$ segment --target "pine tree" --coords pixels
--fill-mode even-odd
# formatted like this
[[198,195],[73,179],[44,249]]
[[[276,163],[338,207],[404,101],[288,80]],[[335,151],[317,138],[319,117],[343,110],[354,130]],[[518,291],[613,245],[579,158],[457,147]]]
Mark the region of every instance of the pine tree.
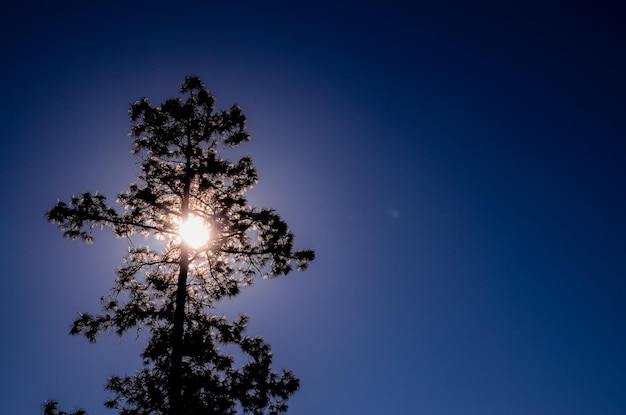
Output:
[[[270,346],[259,337],[251,337],[244,333],[248,319],[245,315],[233,321],[211,313],[217,300],[237,295],[242,287],[251,284],[256,277],[269,278],[288,274],[294,267],[303,271],[314,257],[313,250],[294,250],[294,234],[273,209],[251,207],[243,194],[257,183],[257,173],[250,158],[244,157],[235,163],[220,157],[218,149],[234,147],[249,140],[245,117],[238,105],[222,111],[215,110],[215,100],[198,77],[186,77],[180,89],[181,97],[169,99],[154,108],[145,97],[130,106],[132,151],[140,160],[141,172],[125,193],[117,195],[117,206],[110,206],[105,196],[95,192],[73,197],[68,203],[60,201],[47,213],[48,220],[60,227],[65,237],[91,243],[95,227],[110,227],[117,236],[123,238],[138,234],[164,240],[166,247],[158,252],[146,246],[130,248],[109,295],[102,298],[102,312],[98,315],[83,314],[73,323],[71,334],[84,336],[92,343],[102,331],[112,331],[121,336],[130,329],[140,328],[148,334],[147,344],[141,355],[144,364],[134,375],[109,378],[105,387],[114,395],[105,405],[127,415],[236,414],[278,414],[286,411],[288,398],[299,388],[299,380],[289,371],[273,372]],[[209,228],[210,238],[197,245],[179,236],[179,227],[188,222]],[[223,352],[225,345],[235,346],[247,358],[239,359]]]

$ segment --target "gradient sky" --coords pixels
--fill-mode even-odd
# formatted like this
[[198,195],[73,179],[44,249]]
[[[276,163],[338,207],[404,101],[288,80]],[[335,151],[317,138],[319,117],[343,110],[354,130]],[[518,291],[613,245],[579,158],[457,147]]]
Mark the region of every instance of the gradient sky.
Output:
[[133,181],[138,170],[130,151],[128,104],[146,95],[155,104],[175,94],[185,75],[199,75],[224,108],[236,102],[243,108],[253,140],[240,150],[254,158],[261,180],[248,199],[255,205],[275,207],[295,232],[297,246],[315,249],[318,257],[307,272],[258,283],[222,307],[225,313],[249,313],[251,334],[259,334],[272,344],[276,367],[292,368],[303,385],[290,401],[290,414],[395,414],[456,415],[626,414],[626,54],[626,9],[617,2],[453,2],[310,2],[70,2],[40,2],[4,5],[0,14],[1,76],[3,81],[0,224],[3,236],[3,277],[0,412],[15,415],[37,414],[44,399],[56,398],[66,410],[81,406],[94,415],[114,413],[103,408],[105,378],[135,371],[141,345],[132,334],[122,339],[107,334],[95,345],[67,333],[78,311],[98,311],[100,296],[107,294],[128,244],[103,231],[92,246],[65,240],[43,215],[57,200],[96,189],[112,197]]

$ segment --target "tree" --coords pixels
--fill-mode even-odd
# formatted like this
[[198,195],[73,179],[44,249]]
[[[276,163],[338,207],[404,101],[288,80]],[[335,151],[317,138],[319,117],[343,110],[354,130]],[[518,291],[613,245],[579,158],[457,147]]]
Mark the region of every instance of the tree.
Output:
[[[105,386],[114,396],[104,405],[126,415],[234,414],[239,412],[255,414],[278,414],[286,411],[288,398],[299,388],[299,380],[289,371],[276,372],[271,369],[272,357],[270,347],[262,338],[245,335],[247,315],[232,321],[211,312],[217,300],[237,295],[242,287],[251,284],[256,277],[269,278],[288,274],[294,267],[303,271],[314,257],[313,250],[294,250],[294,235],[273,209],[251,207],[243,194],[257,183],[257,173],[249,157],[232,162],[219,156],[218,149],[237,146],[249,140],[245,117],[238,105],[222,111],[215,111],[215,100],[198,77],[186,77],[180,89],[181,97],[169,99],[154,108],[145,97],[131,105],[129,113],[132,123],[133,153],[139,157],[141,169],[137,182],[117,196],[117,207],[110,207],[105,196],[95,192],[72,197],[68,203],[60,201],[47,213],[48,220],[60,227],[65,237],[91,243],[95,227],[110,227],[117,237],[128,237],[136,233],[166,241],[164,250],[156,251],[146,246],[130,248],[109,295],[102,298],[102,313],[98,315],[82,314],[73,323],[70,334],[83,336],[94,343],[99,333],[110,330],[121,336],[130,329],[141,329],[149,334],[142,356],[143,366],[135,375],[109,378]],[[179,227],[191,220],[198,226],[210,226],[210,239],[197,247],[179,235]],[[223,345],[237,346],[240,359],[220,351]]]
[[51,400],[46,401],[43,407],[44,411],[43,415],[86,415],[85,411],[81,409],[77,409],[69,413],[62,411],[58,409],[58,402]]

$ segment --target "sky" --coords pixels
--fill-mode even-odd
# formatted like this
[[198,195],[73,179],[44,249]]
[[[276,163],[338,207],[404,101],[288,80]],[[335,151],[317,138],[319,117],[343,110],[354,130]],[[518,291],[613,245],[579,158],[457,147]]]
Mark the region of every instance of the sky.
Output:
[[92,415],[114,413],[101,405],[109,395],[102,389],[108,375],[131,373],[139,366],[140,337],[103,335],[95,345],[67,333],[78,312],[98,312],[100,297],[107,294],[129,243],[99,231],[92,246],[66,240],[43,216],[58,200],[86,191],[99,191],[112,198],[134,181],[138,168],[130,150],[128,107],[144,95],[156,104],[176,94],[185,75],[199,75],[224,109],[237,102],[246,114],[252,140],[241,148],[256,164],[261,182],[248,196],[252,205],[275,208],[296,235],[296,247],[315,249],[317,257],[306,272],[258,282],[221,308],[226,314],[248,313],[250,334],[261,335],[272,345],[275,367],[292,369],[301,381],[301,389],[289,400],[291,415],[396,413],[433,415],[546,414],[626,414],[626,104],[625,7],[617,2],[421,2],[374,1],[156,2],[11,2],[0,13],[2,151],[0,162],[3,298],[0,304],[0,357],[2,413],[17,415],[38,414],[45,399],[56,398],[65,410],[82,407]]

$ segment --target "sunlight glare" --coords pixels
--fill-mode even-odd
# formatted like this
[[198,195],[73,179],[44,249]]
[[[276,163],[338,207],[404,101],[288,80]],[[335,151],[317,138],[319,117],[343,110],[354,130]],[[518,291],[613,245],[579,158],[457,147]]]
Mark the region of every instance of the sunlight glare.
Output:
[[201,218],[191,215],[190,214],[186,221],[179,225],[179,235],[191,248],[198,249],[208,242],[210,234],[208,227]]

